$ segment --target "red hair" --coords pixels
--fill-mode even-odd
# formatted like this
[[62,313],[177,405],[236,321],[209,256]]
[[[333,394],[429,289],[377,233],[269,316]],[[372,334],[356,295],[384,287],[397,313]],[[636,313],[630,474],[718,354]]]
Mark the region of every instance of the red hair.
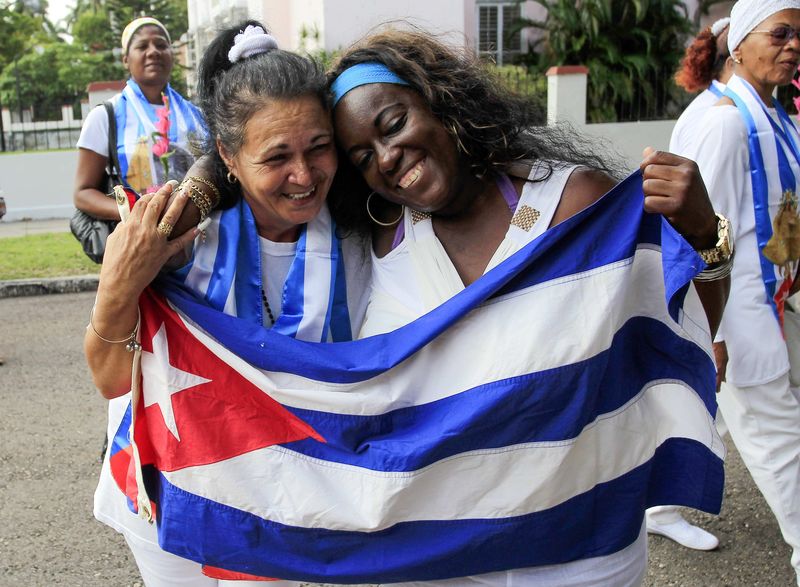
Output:
[[684,57],[681,62],[681,66],[675,76],[676,83],[688,92],[692,93],[704,90],[710,85],[712,80],[717,78],[722,70],[729,55],[727,47],[727,40],[728,26],[716,37],[712,34],[710,28],[703,30],[686,49]]

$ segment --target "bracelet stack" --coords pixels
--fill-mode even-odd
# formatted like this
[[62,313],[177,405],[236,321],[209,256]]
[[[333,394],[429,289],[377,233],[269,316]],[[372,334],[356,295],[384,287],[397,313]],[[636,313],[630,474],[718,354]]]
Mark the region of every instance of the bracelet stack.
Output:
[[694,280],[700,282],[709,282],[723,279],[729,276],[731,273],[733,265],[733,254],[728,259],[705,269],[694,277]]
[[87,326],[87,330],[90,329],[94,334],[100,340],[109,344],[125,344],[126,351],[133,352],[141,350],[141,344],[136,340],[138,332],[141,317],[140,312],[137,307],[137,312],[139,312],[139,316],[137,319],[137,323],[130,335],[123,339],[119,340],[113,340],[105,338],[100,335],[93,324],[94,307],[93,307],[90,314],[89,324]]
[[[221,197],[218,189],[212,182],[204,178],[197,176],[187,176],[177,189],[186,191],[189,197],[197,207],[200,213],[200,221],[203,222],[214,208],[219,204]],[[213,194],[213,198],[207,193],[199,187],[199,183],[210,189]]]

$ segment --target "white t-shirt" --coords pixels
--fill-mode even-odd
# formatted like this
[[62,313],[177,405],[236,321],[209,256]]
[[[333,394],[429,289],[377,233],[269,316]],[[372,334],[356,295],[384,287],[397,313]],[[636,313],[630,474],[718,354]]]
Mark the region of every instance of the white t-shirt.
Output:
[[[735,243],[734,263],[731,278],[731,290],[717,338],[726,341],[729,358],[726,375],[728,382],[738,387],[756,386],[776,379],[786,373],[789,368],[786,346],[778,323],[771,307],[767,302],[758,253],[747,130],[736,107],[731,105],[713,106],[698,128],[695,143],[683,154],[697,162],[715,209],[730,220]],[[769,218],[774,219],[780,203],[781,193],[769,193]],[[800,185],[800,167],[791,155],[788,161]]]
[[109,125],[107,112],[104,106],[101,105],[91,110],[84,121],[79,138],[77,143],[77,147],[87,149],[95,152],[105,157],[108,157]]
[[[701,124],[710,109],[718,102],[720,98],[710,90],[705,90],[696,97],[687,107],[678,119],[672,132],[669,147],[670,152],[680,155],[684,155],[687,151],[691,149],[698,132],[698,128]],[[717,84],[717,88],[723,90],[724,86],[721,84]]]

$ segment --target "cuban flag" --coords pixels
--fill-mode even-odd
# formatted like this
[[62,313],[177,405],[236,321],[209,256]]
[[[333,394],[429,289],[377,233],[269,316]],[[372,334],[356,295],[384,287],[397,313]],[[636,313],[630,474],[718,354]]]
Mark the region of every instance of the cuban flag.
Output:
[[613,553],[632,543],[640,532],[645,507],[674,503],[717,514],[722,501],[724,448],[715,430],[715,387],[708,326],[690,279],[704,267],[699,257],[661,217],[642,213],[641,175],[635,173],[590,208],[547,232],[443,305],[397,331],[352,342],[312,344],[214,310],[181,288],[168,285],[145,293],[141,300],[141,390],[135,393],[134,436],[144,470],[139,491],[156,504],[159,539],[163,549],[216,568],[247,575],[340,584],[432,580],[571,561]]

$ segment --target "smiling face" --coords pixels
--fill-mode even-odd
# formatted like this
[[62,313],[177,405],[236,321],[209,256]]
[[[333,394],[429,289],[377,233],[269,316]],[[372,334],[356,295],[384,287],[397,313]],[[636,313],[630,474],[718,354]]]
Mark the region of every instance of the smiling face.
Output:
[[796,36],[788,42],[779,42],[769,31],[774,32],[786,27],[796,31],[800,30],[800,9],[785,9],[774,14],[760,23],[741,43],[733,52],[733,56],[738,62],[735,71],[737,75],[751,83],[765,102],[769,103],[770,96],[775,87],[790,83],[800,63],[800,39]]
[[459,210],[472,193],[464,184],[474,178],[468,171],[468,164],[460,158],[454,141],[441,122],[433,114],[422,96],[415,91],[404,86],[379,83],[357,87],[345,95],[337,105],[334,112],[336,139],[350,160],[361,172],[370,188],[387,199],[420,211],[446,213]]
[[145,25],[138,29],[131,39],[127,52],[123,57],[123,63],[133,79],[141,86],[150,86],[163,88],[169,80],[173,65],[173,57],[171,45],[163,30],[154,25]]
[[272,100],[250,118],[246,125],[244,142],[237,154],[229,155],[220,144],[220,153],[229,169],[241,184],[243,195],[253,212],[260,235],[274,241],[290,242],[297,239],[299,226],[312,220],[319,212],[327,196],[337,165],[330,117],[316,96],[305,96],[292,99]]

